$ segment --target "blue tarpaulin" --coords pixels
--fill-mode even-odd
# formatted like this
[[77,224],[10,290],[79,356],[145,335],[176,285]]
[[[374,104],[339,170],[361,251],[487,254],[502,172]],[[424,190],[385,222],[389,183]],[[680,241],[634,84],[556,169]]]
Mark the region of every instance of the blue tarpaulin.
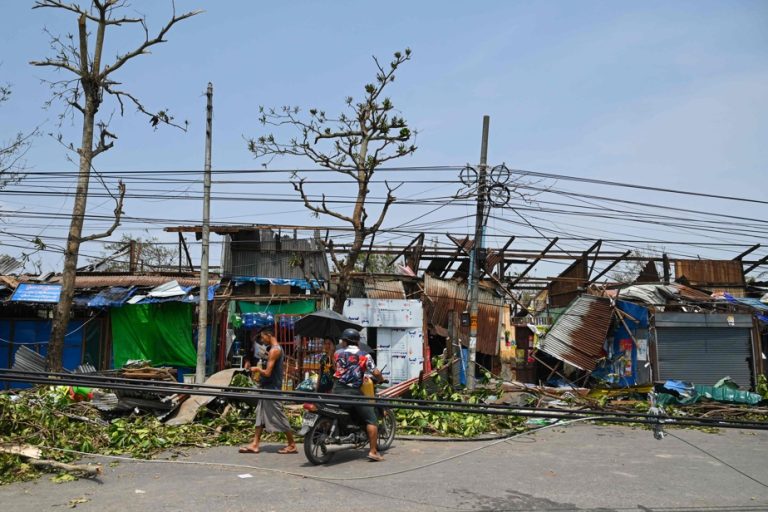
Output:
[[746,305],[763,312],[768,312],[768,304],[763,303],[759,299],[755,298],[734,297],[726,292],[724,296],[727,301],[735,304],[739,304]]
[[[194,295],[190,292],[197,287],[193,286],[188,286],[186,287],[182,286],[181,288],[185,293],[184,295],[180,295],[168,297],[151,297],[147,296],[135,304],[144,304],[159,303],[172,302],[195,303],[199,303],[199,295]],[[208,301],[212,301],[219,284],[208,286]]]
[[101,291],[90,299],[87,303],[87,306],[96,308],[103,307],[120,307],[134,294],[138,287],[112,287]]
[[[633,338],[637,340],[639,331],[647,330],[649,326],[648,313],[647,308],[627,301],[617,300],[616,307],[632,318],[624,317],[624,323],[616,320],[612,338],[609,338],[606,348],[608,356],[603,364],[593,372],[593,376],[607,381],[612,384],[627,387],[637,384],[638,374],[638,348],[635,344]],[[646,345],[642,348],[647,351],[647,340],[643,339]]]
[[[126,287],[114,286],[102,290],[96,293],[82,293],[75,295],[73,301],[75,306],[92,308],[121,307],[133,296],[137,294],[139,287],[135,286]],[[10,300],[19,302],[42,303],[58,303],[61,291],[61,284],[42,284],[22,283],[17,288]],[[146,297],[135,303],[142,304],[172,302],[199,303],[199,296],[189,294],[196,286],[180,287],[186,293],[168,297]],[[208,301],[212,301],[220,285],[216,283],[208,287]]]
[[300,288],[306,290],[311,290],[320,287],[320,281],[316,280],[309,281],[306,279],[293,279],[269,278],[246,276],[237,276],[232,278],[232,282],[237,286],[247,283],[254,283],[260,285],[264,284],[287,285]]

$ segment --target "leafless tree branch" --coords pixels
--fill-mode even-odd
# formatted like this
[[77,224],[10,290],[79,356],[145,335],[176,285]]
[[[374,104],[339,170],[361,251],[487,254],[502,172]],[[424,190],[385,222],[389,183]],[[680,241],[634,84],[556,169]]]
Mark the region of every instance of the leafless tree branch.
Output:
[[382,163],[410,155],[417,150],[414,141],[416,134],[409,128],[405,119],[397,114],[390,99],[383,96],[384,89],[394,81],[397,68],[410,59],[411,53],[407,48],[404,52],[397,52],[387,68],[374,56],[377,71],[374,82],[365,85],[363,99],[357,103],[350,96],[345,99],[346,111],[335,117],[329,117],[324,110],[312,108],[305,115],[296,107],[285,106],[279,109],[260,107],[260,124],[279,130],[289,126],[295,130],[294,135],[286,140],[269,133],[248,140],[248,148],[256,158],[272,159],[279,156],[297,156],[306,158],[321,167],[349,176],[351,184],[356,185],[357,193],[352,213],[344,214],[329,208],[323,195],[320,201],[312,201],[305,189],[306,180],[295,174],[290,181],[300,196],[306,208],[316,215],[326,215],[350,224],[355,234],[345,260],[340,260],[333,250],[332,242],[322,242],[339,272],[335,302],[335,308],[342,308],[349,284],[349,278],[367,237],[373,235],[379,230],[390,207],[395,202],[394,189],[387,184],[387,198],[373,225],[367,226],[369,216],[366,200],[370,192],[369,185],[376,170]]
[[126,188],[124,183],[121,180],[118,184],[119,196],[115,199],[116,205],[114,211],[114,219],[113,223],[105,232],[94,234],[79,238],[80,243],[81,243],[111,236],[115,229],[119,226],[123,212],[122,210]]

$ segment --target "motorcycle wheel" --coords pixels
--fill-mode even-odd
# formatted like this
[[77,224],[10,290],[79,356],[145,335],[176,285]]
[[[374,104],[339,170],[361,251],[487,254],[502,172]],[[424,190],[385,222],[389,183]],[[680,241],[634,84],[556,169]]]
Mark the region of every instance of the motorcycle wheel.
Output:
[[393,410],[386,408],[380,408],[378,411],[378,432],[377,449],[380,451],[385,451],[390,448],[395,438],[396,424],[396,418]]
[[326,450],[326,440],[329,436],[334,422],[328,418],[320,418],[307,434],[304,438],[304,449],[305,455],[310,462],[315,465],[327,464],[330,461],[334,454]]

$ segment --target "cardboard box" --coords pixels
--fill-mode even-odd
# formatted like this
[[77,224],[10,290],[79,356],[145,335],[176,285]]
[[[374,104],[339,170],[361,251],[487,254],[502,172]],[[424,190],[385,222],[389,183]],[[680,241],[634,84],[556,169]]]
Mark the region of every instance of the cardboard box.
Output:
[[278,285],[270,283],[269,290],[270,295],[281,296],[290,295],[291,288],[290,285]]

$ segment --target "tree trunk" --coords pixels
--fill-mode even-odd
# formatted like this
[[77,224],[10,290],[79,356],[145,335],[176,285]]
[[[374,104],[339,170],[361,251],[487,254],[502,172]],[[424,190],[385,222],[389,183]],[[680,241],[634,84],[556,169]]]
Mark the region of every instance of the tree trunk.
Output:
[[350,275],[353,272],[363,246],[365,242],[365,237],[362,233],[362,229],[356,231],[354,240],[347,255],[344,267],[339,270],[339,274],[336,291],[333,295],[334,303],[333,310],[338,313],[343,313],[343,307],[348,297],[351,278]]
[[63,346],[68,326],[73,298],[77,263],[86,207],[92,158],[95,118],[98,107],[97,103],[91,99],[86,99],[83,120],[83,127],[80,153],[79,173],[71,223],[64,255],[64,265],[61,284],[62,288],[60,298],[55,310],[49,342],[46,362],[49,371],[61,371],[63,364]]

